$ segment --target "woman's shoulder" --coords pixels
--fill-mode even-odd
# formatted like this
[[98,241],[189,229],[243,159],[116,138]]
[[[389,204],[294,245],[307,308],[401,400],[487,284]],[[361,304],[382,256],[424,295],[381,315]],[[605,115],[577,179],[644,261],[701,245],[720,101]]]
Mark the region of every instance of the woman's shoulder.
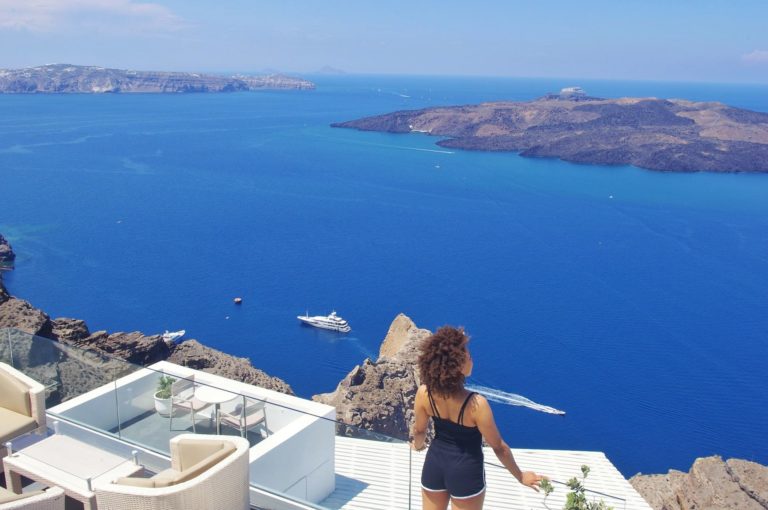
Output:
[[470,392],[469,403],[474,409],[489,408],[489,404],[485,396],[479,393],[475,392]]

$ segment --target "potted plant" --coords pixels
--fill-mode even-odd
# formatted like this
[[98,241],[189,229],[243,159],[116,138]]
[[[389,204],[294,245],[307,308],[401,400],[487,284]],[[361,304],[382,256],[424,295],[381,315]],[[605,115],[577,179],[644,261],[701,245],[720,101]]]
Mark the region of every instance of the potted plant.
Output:
[[171,405],[172,385],[176,379],[168,375],[164,375],[159,378],[158,382],[157,389],[154,395],[154,400],[156,412],[162,416],[170,416],[171,410]]

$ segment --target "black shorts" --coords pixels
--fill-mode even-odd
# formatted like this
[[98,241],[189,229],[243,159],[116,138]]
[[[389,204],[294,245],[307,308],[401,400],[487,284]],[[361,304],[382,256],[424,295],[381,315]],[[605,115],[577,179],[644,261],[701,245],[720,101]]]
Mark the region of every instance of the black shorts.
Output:
[[421,484],[423,489],[430,492],[440,492],[447,491],[452,498],[465,499],[480,495],[485,489],[485,480],[484,463],[482,451],[472,452],[463,451],[452,445],[444,445],[436,441],[429,447],[422,471]]

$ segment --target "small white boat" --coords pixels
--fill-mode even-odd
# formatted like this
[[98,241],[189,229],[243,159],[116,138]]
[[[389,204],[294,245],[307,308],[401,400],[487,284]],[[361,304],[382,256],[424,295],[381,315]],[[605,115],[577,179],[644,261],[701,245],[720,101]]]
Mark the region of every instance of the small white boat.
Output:
[[184,336],[186,332],[185,330],[181,330],[173,332],[166,330],[162,335],[163,340],[167,343],[173,343],[180,338]]
[[304,324],[324,329],[332,330],[346,333],[352,330],[346,320],[337,315],[335,311],[327,316],[309,316],[308,313],[303,316],[297,316],[297,319],[301,321]]

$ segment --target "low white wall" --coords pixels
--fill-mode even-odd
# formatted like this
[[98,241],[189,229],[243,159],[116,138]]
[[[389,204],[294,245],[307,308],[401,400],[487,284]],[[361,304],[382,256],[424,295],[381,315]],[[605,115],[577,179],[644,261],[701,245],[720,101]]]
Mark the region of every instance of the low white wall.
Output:
[[306,415],[297,419],[251,449],[250,458],[250,479],[254,484],[286,494],[299,499],[316,503],[322,501],[335,490],[335,423],[329,420]]

